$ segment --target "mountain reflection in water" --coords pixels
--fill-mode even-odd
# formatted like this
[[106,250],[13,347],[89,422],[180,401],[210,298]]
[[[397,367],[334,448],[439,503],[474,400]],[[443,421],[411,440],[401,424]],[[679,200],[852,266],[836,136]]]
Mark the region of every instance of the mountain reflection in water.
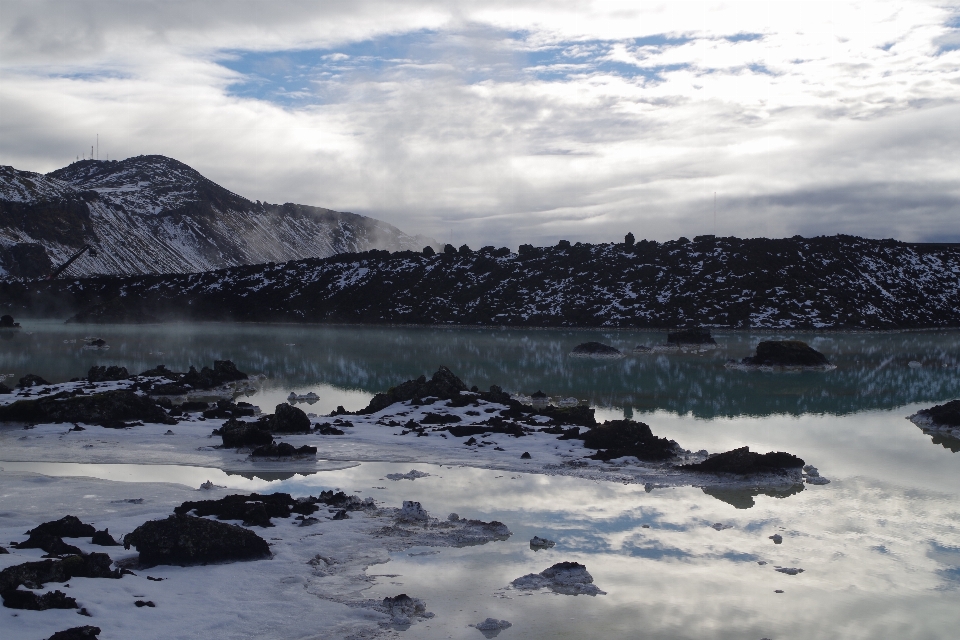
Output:
[[[316,326],[197,324],[135,326],[127,325],[82,326],[27,320],[18,336],[0,343],[0,373],[22,376],[30,371],[55,382],[85,375],[91,365],[119,364],[136,373],[161,363],[178,370],[210,364],[216,359],[232,359],[242,371],[268,374],[267,387],[287,390],[322,385],[373,394],[446,364],[468,384],[486,388],[495,383],[512,392],[530,393],[539,389],[550,395],[587,399],[593,406],[622,408],[625,412],[663,410],[702,418],[748,416],[820,414],[843,415],[869,409],[886,409],[917,402],[932,402],[960,396],[960,331],[942,331],[893,333],[714,332],[720,348],[703,354],[630,353],[637,344],[652,345],[666,341],[663,332]],[[838,368],[828,372],[781,373],[732,371],[722,367],[726,360],[750,355],[760,340],[799,338],[825,354]],[[568,358],[573,346],[586,341],[600,341],[620,349],[627,356],[617,361]],[[81,350],[83,337],[100,336],[111,346],[108,351]],[[316,405],[313,410],[324,413],[334,408]],[[910,361],[921,362],[919,369],[907,366]]]

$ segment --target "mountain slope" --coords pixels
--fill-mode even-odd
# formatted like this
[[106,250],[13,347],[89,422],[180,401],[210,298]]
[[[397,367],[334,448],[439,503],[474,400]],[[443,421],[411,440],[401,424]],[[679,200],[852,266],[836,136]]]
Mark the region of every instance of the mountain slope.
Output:
[[199,272],[240,265],[283,261],[373,249],[400,250],[424,248],[437,242],[421,236],[411,236],[384,222],[363,216],[302,205],[252,202],[217,185],[183,163],[163,156],[141,156],[121,161],[81,161],[45,175],[0,166],[0,270],[27,277],[35,274],[18,272],[16,256],[9,255],[14,244],[42,244],[52,262],[59,265],[86,243],[97,249],[98,256],[85,255],[70,268],[69,275]]
[[78,312],[77,320],[98,322],[179,319],[304,322],[611,327],[672,327],[696,324],[740,328],[833,328],[886,329],[960,326],[960,245],[924,245],[842,236],[813,238],[771,239],[703,238],[657,243],[582,245],[536,248],[525,245],[518,254],[491,247],[472,252],[467,248],[433,256],[404,252],[390,254],[378,251],[268,265],[238,267],[195,275],[93,278],[82,281],[0,285],[0,297],[9,300],[7,313],[66,314]]

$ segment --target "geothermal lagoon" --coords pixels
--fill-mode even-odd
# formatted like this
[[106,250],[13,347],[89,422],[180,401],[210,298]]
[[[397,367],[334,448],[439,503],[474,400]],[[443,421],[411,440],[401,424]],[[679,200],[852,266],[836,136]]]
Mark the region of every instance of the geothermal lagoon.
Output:
[[[98,625],[103,639],[142,637],[318,638],[770,638],[944,638],[960,621],[956,606],[960,571],[960,436],[924,430],[907,419],[919,410],[960,397],[960,333],[944,331],[890,333],[714,332],[718,348],[704,351],[633,351],[665,342],[662,332],[341,327],[206,324],[89,326],[23,319],[21,330],[0,335],[0,373],[8,387],[30,372],[55,385],[85,376],[92,365],[123,365],[132,375],[163,364],[177,372],[227,359],[252,377],[234,396],[271,414],[285,402],[305,411],[313,424],[340,425],[344,435],[299,434],[282,440],[317,447],[316,457],[253,459],[247,452],[217,448],[220,418],[114,429],[66,424],[0,424],[0,546],[0,569],[43,558],[42,549],[12,548],[35,526],[71,514],[120,540],[147,521],[167,518],[180,503],[243,493],[286,493],[297,498],[341,491],[359,506],[341,516],[321,503],[314,520],[273,517],[271,527],[247,526],[271,544],[269,559],[193,566],[137,566],[135,548],[92,546],[89,539],[64,538],[83,552],[104,552],[135,573],[115,580],[82,577],[43,586],[75,598],[90,617],[78,616],[76,609],[21,610],[0,607],[2,637],[27,640],[85,624]],[[597,421],[627,419],[647,423],[655,435],[675,440],[691,459],[748,445],[753,452],[786,451],[817,470],[774,481],[686,474],[629,460],[591,461],[579,442],[539,433],[517,439],[501,433],[478,436],[476,446],[439,433],[401,435],[403,421],[429,410],[398,407],[397,427],[334,411],[363,409],[377,393],[424,374],[428,379],[442,365],[481,391],[493,385],[524,399],[539,391],[554,399],[573,399],[594,409]],[[760,340],[803,339],[837,366],[829,371],[778,372],[730,370],[724,363],[750,355]],[[553,588],[522,589],[513,581],[566,561],[585,565],[595,589],[572,594]],[[618,348],[624,358],[570,358],[573,347],[593,340]],[[404,521],[404,503],[418,502],[435,522],[429,535],[419,528],[420,514]],[[382,603],[403,593],[421,602],[421,609],[387,611]],[[463,523],[502,523],[509,536]],[[482,628],[487,618],[511,623],[495,629]],[[532,547],[534,535],[556,543]]]

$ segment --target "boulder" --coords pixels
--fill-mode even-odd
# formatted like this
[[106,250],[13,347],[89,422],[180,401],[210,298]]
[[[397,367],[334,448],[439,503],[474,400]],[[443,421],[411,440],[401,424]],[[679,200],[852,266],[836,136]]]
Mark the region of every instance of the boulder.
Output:
[[183,566],[227,561],[261,559],[270,556],[268,543],[255,533],[243,527],[186,515],[176,514],[162,520],[146,522],[124,537],[124,548],[135,547],[140,555],[140,562],[147,567],[162,564]]
[[96,531],[92,536],[91,543],[100,546],[120,546],[120,543],[116,541],[106,528],[102,531]]
[[33,374],[27,374],[19,379],[17,387],[22,388],[29,388],[39,386],[47,386],[51,384],[40,376]]
[[74,395],[67,391],[43,398],[28,400],[21,400],[5,406],[0,406],[0,422],[6,421],[36,423],[80,422],[108,427],[124,427],[129,426],[125,421],[139,421],[164,424],[173,424],[177,423],[153,400],[127,389],[109,391],[88,395]]
[[88,372],[87,377],[88,381],[93,382],[115,381],[128,379],[130,376],[128,371],[125,367],[117,366],[92,366]]
[[194,512],[198,517],[214,515],[221,520],[242,520],[244,524],[265,527],[273,526],[269,519],[274,517],[287,518],[293,513],[309,515],[317,511],[316,502],[323,502],[323,493],[319,499],[298,500],[285,493],[278,493],[262,495],[254,493],[249,495],[233,494],[217,500],[187,501],[174,509],[175,514],[184,515]]
[[274,458],[300,456],[316,455],[318,448],[308,445],[304,445],[298,448],[284,442],[272,443],[258,447],[251,452],[251,457],[270,457]]
[[0,329],[8,329],[19,328],[20,324],[14,321],[14,318],[10,315],[4,315],[0,317]]
[[280,404],[275,407],[275,412],[269,423],[269,430],[278,433],[302,433],[309,432],[311,428],[311,423],[305,412],[298,408],[287,404]]
[[54,633],[48,640],[98,640],[98,636],[102,630],[98,627],[87,625],[88,626],[75,627]]
[[78,605],[75,599],[58,590],[42,594],[38,594],[32,591],[16,589],[15,590],[1,594],[4,607],[15,609],[40,611],[52,609],[77,609]]
[[609,358],[622,358],[623,354],[614,347],[597,342],[587,342],[578,345],[573,349],[570,355],[574,357]]
[[268,424],[264,421],[250,422],[239,421],[231,418],[224,423],[219,432],[223,442],[223,446],[228,448],[257,447],[270,444],[274,439],[267,428]]
[[45,532],[34,532],[26,541],[12,545],[19,549],[38,548],[53,556],[60,556],[78,554],[83,553],[80,549],[72,545],[65,543],[61,537]]
[[560,562],[537,574],[528,574],[514,580],[511,584],[515,589],[524,590],[535,590],[546,587],[557,593],[569,595],[601,595],[606,594],[593,584],[593,578],[586,569],[584,565],[574,562]]
[[0,395],[4,395],[12,393],[12,389],[11,389],[2,383],[0,383]]
[[63,537],[73,537],[78,538],[85,537],[89,537],[95,534],[96,530],[92,525],[86,524],[76,517],[71,515],[67,515],[60,519],[55,521],[49,521],[41,524],[26,533],[30,535],[38,533],[45,533]]
[[390,388],[387,392],[376,394],[366,408],[357,413],[367,414],[379,411],[396,402],[408,401],[417,398],[435,397],[444,400],[460,397],[460,391],[466,391],[467,387],[448,367],[441,365],[438,370],[429,381],[422,374],[417,380],[409,380],[395,387]]
[[744,475],[758,473],[783,471],[787,469],[802,468],[806,462],[791,454],[783,452],[770,452],[763,454],[749,451],[749,447],[745,446],[740,448],[712,456],[699,463],[678,466],[679,469],[717,473],[728,473]]
[[60,560],[46,560],[24,563],[9,567],[0,572],[0,594],[6,594],[14,591],[21,585],[31,588],[38,588],[45,583],[52,582],[62,583],[76,577],[120,579],[122,572],[109,569],[112,562],[108,555],[101,553],[92,553],[84,555],[72,555]]
[[744,358],[740,361],[740,365],[755,366],[825,368],[832,366],[823,354],[815,350],[805,343],[797,340],[787,340],[785,341],[763,341],[758,344],[756,351],[756,355]]
[[585,447],[598,450],[591,458],[599,460],[609,460],[626,456],[634,456],[641,460],[652,461],[666,460],[674,457],[678,448],[677,442],[665,438],[654,436],[649,426],[645,423],[626,420],[615,420],[596,426],[579,437],[583,440]]
[[960,400],[953,400],[941,405],[937,405],[930,408],[918,411],[914,418],[920,418],[919,423],[926,423],[931,426],[940,427],[960,427]]

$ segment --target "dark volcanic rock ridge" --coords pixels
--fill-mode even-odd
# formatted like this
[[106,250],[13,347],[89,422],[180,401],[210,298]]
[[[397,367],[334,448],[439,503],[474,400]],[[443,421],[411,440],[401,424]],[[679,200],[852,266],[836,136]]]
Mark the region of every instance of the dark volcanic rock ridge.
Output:
[[643,240],[634,244],[579,244],[539,248],[527,246],[518,254],[494,247],[438,253],[373,251],[183,275],[90,278],[80,281],[0,282],[0,295],[12,313],[72,315],[79,321],[134,321],[138,318],[333,323],[684,328],[688,327],[881,329],[960,326],[960,245],[925,245],[842,236],[810,238],[768,239],[713,238],[661,243]]

